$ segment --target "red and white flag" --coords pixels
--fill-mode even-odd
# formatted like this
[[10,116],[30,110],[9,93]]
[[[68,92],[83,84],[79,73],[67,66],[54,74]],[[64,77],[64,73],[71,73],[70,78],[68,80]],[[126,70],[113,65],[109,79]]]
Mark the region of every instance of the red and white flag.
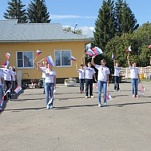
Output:
[[146,88],[142,85],[140,89],[141,95],[144,95],[145,89]]
[[8,60],[4,62],[2,64],[3,68],[4,67],[9,65],[9,61]]
[[76,61],[76,58],[72,56],[71,55],[71,59],[72,61]]
[[36,50],[36,56],[39,56],[42,52],[40,50]]
[[96,47],[92,48],[92,49],[95,54],[95,55],[99,55],[103,53],[103,52],[99,47]]
[[18,87],[14,90],[17,95],[22,89],[22,87],[20,86],[16,86]]
[[126,51],[127,53],[132,51],[131,48],[131,47],[130,45]]
[[90,56],[91,57],[95,55],[95,53],[89,48],[86,52],[86,54]]
[[6,58],[8,61],[10,57],[10,53],[6,53]]
[[151,45],[150,46],[149,44],[148,49],[151,49]]
[[112,98],[112,97],[109,91],[108,91],[106,95],[106,100],[111,100]]

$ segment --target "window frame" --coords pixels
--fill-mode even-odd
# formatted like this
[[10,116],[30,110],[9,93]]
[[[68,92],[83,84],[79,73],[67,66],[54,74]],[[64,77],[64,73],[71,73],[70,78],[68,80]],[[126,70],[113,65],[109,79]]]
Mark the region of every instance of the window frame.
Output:
[[[58,66],[56,66],[56,56],[55,56],[55,52],[57,52],[57,51],[61,52],[61,56],[63,51],[67,51],[70,52],[70,57],[72,56],[72,53],[71,53],[72,51],[68,49],[65,49],[63,50],[62,48],[61,50],[54,50],[54,63],[56,68],[68,68],[68,67],[72,67],[72,61],[70,61],[70,65],[62,65],[62,58],[60,58],[60,61],[61,61],[61,65]],[[62,56],[61,57],[62,57]],[[70,59],[70,58],[69,58]]]
[[23,57],[25,52],[26,53],[27,52],[28,54],[28,52],[32,53],[32,60],[34,60],[34,52],[32,51],[16,51],[16,67],[19,69],[33,69],[34,67],[34,62],[32,67],[25,67],[24,64],[24,56],[23,59],[23,67],[19,67],[18,64],[18,54],[19,52],[23,53]]

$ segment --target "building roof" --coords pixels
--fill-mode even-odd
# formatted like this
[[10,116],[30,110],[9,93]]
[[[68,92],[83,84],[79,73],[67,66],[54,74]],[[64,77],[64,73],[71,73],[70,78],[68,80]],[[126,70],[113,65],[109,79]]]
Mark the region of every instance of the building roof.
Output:
[[17,19],[10,19],[8,20],[0,20],[0,43],[5,42],[35,42],[42,41],[40,42],[59,41],[90,41],[91,39],[85,36],[63,31],[63,30],[62,26],[58,23],[17,23]]

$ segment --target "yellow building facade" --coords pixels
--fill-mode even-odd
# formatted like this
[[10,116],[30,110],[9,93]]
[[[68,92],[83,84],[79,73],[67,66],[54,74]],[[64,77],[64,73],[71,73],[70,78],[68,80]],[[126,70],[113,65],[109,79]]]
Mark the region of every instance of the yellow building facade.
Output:
[[[40,50],[42,53],[36,58],[36,62],[37,62],[46,57],[50,55],[51,55],[54,62],[54,68],[52,68],[56,71],[57,75],[57,79],[63,79],[71,77],[78,77],[78,74],[76,70],[76,62],[78,66],[78,68],[81,63],[81,58],[84,54],[85,50],[85,45],[90,42],[91,42],[91,39],[83,36],[75,35],[77,34],[63,32],[63,30],[59,28],[62,26],[56,27],[59,25],[54,26],[54,27],[50,33],[49,35],[48,32],[49,30],[50,32],[51,24],[47,25],[45,24],[40,26],[39,24],[34,24],[29,25],[22,24],[22,26],[15,23],[9,23],[9,21],[5,21],[9,26],[13,26],[15,27],[11,29],[17,28],[16,29],[16,33],[12,33],[12,31],[6,31],[6,32],[10,32],[12,35],[8,33],[5,34],[5,29],[2,34],[6,35],[0,38],[0,59],[1,65],[6,59],[5,54],[10,53],[11,55],[9,61],[9,66],[15,66],[17,70],[17,72],[21,73],[21,78],[24,79],[40,79],[42,74],[34,65],[33,62],[36,56],[36,50]],[[44,31],[40,33],[34,32],[36,30],[40,32],[40,30],[44,30],[45,27],[45,31],[46,35],[41,33],[45,32]],[[76,59],[76,61],[71,61],[70,59],[73,55]],[[0,34],[2,31],[1,27],[5,28],[2,26],[0,26]],[[55,38],[56,34],[61,34],[57,36],[59,37],[56,37]],[[60,31],[61,32],[57,33],[58,31],[57,29],[61,30]],[[17,29],[18,27],[20,31],[20,33]],[[10,35],[6,37],[7,34]],[[0,25],[1,25],[1,21],[0,20]],[[55,28],[56,28],[57,31],[55,31]],[[49,37],[50,34],[50,39]]]

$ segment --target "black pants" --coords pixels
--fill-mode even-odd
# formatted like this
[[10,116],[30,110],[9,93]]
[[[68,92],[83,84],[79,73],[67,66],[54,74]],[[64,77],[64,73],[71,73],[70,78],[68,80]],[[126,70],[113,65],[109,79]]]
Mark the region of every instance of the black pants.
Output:
[[7,94],[7,96],[6,94],[7,99],[11,99],[11,89],[9,88],[11,88],[12,84],[11,86],[11,81],[5,81],[7,87],[6,91],[6,93],[8,89],[9,90],[10,89],[10,90]]
[[84,91],[84,82],[85,80],[83,79],[79,79],[80,86],[80,90],[81,92]]
[[114,76],[114,90],[117,90],[118,92],[119,88],[119,76]]
[[93,96],[93,79],[85,79],[85,87],[86,85],[85,91],[87,97],[88,95],[88,90],[90,87],[90,96]]

